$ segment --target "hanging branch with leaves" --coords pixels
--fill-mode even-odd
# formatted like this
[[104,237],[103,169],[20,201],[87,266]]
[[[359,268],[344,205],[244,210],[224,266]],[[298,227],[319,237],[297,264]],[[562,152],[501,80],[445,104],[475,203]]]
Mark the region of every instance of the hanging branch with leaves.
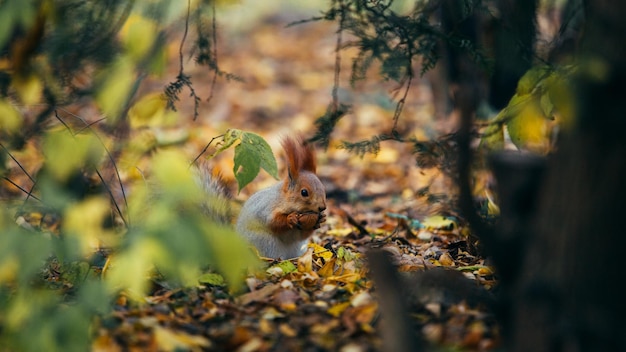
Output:
[[175,102],[179,101],[179,95],[186,86],[190,90],[190,95],[194,100],[194,120],[198,117],[199,111],[200,98],[196,93],[190,78],[190,76],[184,73],[184,56],[183,52],[184,46],[188,33],[191,8],[191,1],[188,0],[186,17],[184,30],[179,49],[179,72],[174,82],[170,82],[166,87],[164,93],[167,99],[167,107],[176,112]]
[[[196,38],[191,52],[195,63],[201,66],[205,66],[209,68],[213,75],[209,97],[205,100],[208,102],[212,99],[216,83],[218,77],[223,77],[229,80],[243,81],[242,78],[234,74],[219,70],[217,50],[217,25],[215,13],[215,5],[213,1],[202,1],[194,11],[193,19],[195,22]],[[189,33],[189,27],[192,16],[191,1],[189,0],[185,22],[185,26],[179,49],[179,72],[175,81],[169,83],[164,90],[164,94],[167,100],[167,107],[172,110],[176,111],[176,102],[178,102],[180,93],[186,88],[190,91],[190,95],[194,100],[194,120],[196,120],[199,114],[199,106],[202,100],[197,94],[195,90],[190,76],[184,72],[184,48],[185,42]]]

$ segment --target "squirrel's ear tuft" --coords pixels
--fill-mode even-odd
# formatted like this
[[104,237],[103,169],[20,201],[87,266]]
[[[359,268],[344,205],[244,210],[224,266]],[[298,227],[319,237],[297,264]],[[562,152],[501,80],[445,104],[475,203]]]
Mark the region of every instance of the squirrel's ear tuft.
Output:
[[302,162],[301,169],[312,172],[312,173],[316,173],[316,162],[313,147],[308,143],[301,141],[302,158]]
[[314,173],[316,172],[316,162],[313,148],[308,144],[304,140],[300,135],[296,137],[286,137],[282,139],[282,145],[287,158],[287,166],[290,182],[290,183],[294,183],[297,179],[301,170],[308,171]]
[[293,138],[289,137],[283,138],[281,143],[286,155],[287,163],[287,167],[290,183],[293,183],[298,177],[302,162],[302,156],[300,144],[302,140],[297,140]]

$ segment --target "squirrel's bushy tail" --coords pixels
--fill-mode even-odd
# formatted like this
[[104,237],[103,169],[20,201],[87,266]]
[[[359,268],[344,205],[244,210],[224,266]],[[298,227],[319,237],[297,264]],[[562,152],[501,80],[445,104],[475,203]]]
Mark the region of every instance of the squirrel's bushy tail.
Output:
[[194,167],[194,177],[197,183],[204,192],[204,198],[201,204],[202,211],[210,218],[218,222],[225,224],[229,224],[233,222],[235,217],[235,209],[233,209],[233,197],[231,191],[228,186],[228,182],[223,179],[219,173],[215,173],[206,163],[202,162]]

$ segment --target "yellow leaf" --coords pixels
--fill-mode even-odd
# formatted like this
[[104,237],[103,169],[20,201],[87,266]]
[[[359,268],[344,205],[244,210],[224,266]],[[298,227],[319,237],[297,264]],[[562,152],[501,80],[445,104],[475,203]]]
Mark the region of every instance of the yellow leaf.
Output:
[[166,328],[159,325],[154,325],[154,335],[159,351],[167,351],[190,350],[190,351],[207,349],[211,347],[211,342],[206,337],[198,335],[191,335],[184,332]]
[[489,276],[494,274],[493,270],[490,269],[492,268],[485,266],[483,267],[482,267],[477,270],[477,274],[481,276]]
[[357,273],[349,273],[344,275],[329,277],[326,281],[330,283],[333,282],[349,283],[353,283],[361,279],[362,279],[361,275]]
[[231,5],[240,4],[241,2],[241,0],[216,0],[215,2],[216,6],[220,6]]
[[133,242],[130,248],[114,257],[113,263],[107,272],[106,279],[109,287],[112,291],[123,290],[134,300],[139,301],[143,299],[150,285],[149,278],[149,271],[153,268],[153,264],[158,257],[162,261],[169,257],[166,250],[157,240],[142,237]]
[[444,252],[440,257],[438,261],[443,266],[454,266],[454,261],[448,252]]
[[24,323],[28,321],[34,313],[37,308],[43,306],[45,303],[42,294],[35,291],[31,294],[19,294],[11,300],[11,304],[7,306],[6,310],[4,313],[4,323],[10,332],[10,330],[23,328]]
[[550,144],[551,128],[553,124],[544,114],[538,100],[530,99],[521,106],[518,114],[509,119],[506,125],[511,141],[515,144],[518,149],[528,150],[536,153],[545,154],[550,150]]
[[439,215],[434,215],[436,216],[431,216],[426,218],[421,222],[424,227],[430,229],[435,229],[450,230],[455,229],[456,225],[455,221],[447,217]]
[[196,202],[200,201],[203,196],[199,186],[194,179],[191,171],[188,166],[188,162],[186,156],[181,152],[174,150],[164,150],[158,152],[153,159],[153,166],[152,173],[160,188],[159,190],[165,199],[170,199],[175,201]]
[[335,271],[335,266],[336,258],[332,258],[331,260],[326,261],[326,262],[323,267],[319,269],[318,274],[323,277],[330,277],[334,275]]
[[152,20],[136,14],[131,14],[120,31],[120,37],[126,51],[132,60],[138,62],[142,60],[146,54],[148,54],[155,42],[159,29],[157,24]]
[[310,247],[302,256],[298,258],[297,265],[298,271],[301,272],[307,273],[312,271],[312,255],[313,251]]
[[344,237],[354,232],[352,228],[339,228],[337,229],[332,229],[327,231],[327,234],[331,236],[340,237]]
[[400,155],[399,154],[398,150],[395,149],[382,147],[380,151],[376,156],[376,162],[381,163],[396,163],[398,160]]
[[[295,337],[298,335],[298,331],[291,326],[286,323],[283,323],[279,325],[279,332],[280,332],[282,336],[291,337]],[[291,311],[292,311],[296,309],[291,309]],[[292,305],[295,307],[295,304]]]
[[327,313],[334,317],[339,317],[347,308],[351,306],[351,302],[342,302],[344,303],[339,303],[331,307],[327,310]]
[[98,90],[96,94],[96,100],[99,106],[110,122],[115,123],[119,118],[119,114],[126,105],[130,97],[131,89],[136,77],[133,63],[128,57],[122,56],[115,61],[112,65],[101,74],[102,85]]
[[46,157],[46,165],[53,176],[58,180],[65,180],[73,173],[87,164],[96,162],[102,157],[104,149],[102,145],[98,139],[92,134],[84,134],[72,135],[67,129],[50,131],[44,138],[43,147]]
[[132,137],[129,139],[126,149],[124,147],[117,163],[119,169],[130,174],[129,177],[135,176],[135,178],[142,178],[143,174],[138,172],[137,167],[142,157],[146,155],[157,146],[157,139],[153,130],[149,129],[144,129],[133,133]]
[[370,303],[358,307],[353,311],[355,321],[363,325],[361,327],[362,329],[371,331],[373,330],[370,325],[379,313],[378,308],[378,304],[375,302],[370,302]]
[[27,76],[15,75],[12,80],[12,85],[18,94],[22,102],[27,105],[31,105],[40,102],[43,85],[39,78],[35,74],[31,74]]
[[261,263],[257,256],[249,247],[248,243],[240,236],[228,225],[207,224],[205,230],[205,234],[208,238],[211,252],[214,256],[212,262],[216,267],[219,273],[223,275],[227,282],[230,290],[237,291],[242,288],[241,283],[245,276],[246,271],[254,271],[261,267]]
[[148,65],[149,72],[154,75],[158,77],[162,77],[166,72],[167,65],[168,61],[168,52],[166,46],[162,46],[156,49],[156,53],[152,56],[150,61]]
[[92,253],[101,246],[101,241],[105,241],[113,235],[112,231],[105,230],[102,226],[105,218],[110,212],[110,205],[107,199],[100,197],[93,197],[87,199],[68,208],[64,217],[63,228],[68,235],[75,236],[79,241],[81,248],[81,254],[86,255]]
[[171,126],[175,124],[177,119],[177,113],[168,109],[167,106],[167,101],[160,92],[156,92],[144,96],[132,106],[129,110],[128,116],[131,128],[135,128],[151,126],[151,127],[166,126]]
[[9,255],[2,259],[0,263],[0,283],[5,283],[10,282],[14,280],[19,269],[19,262],[15,255]]
[[487,189],[485,189],[485,195],[487,199],[487,214],[492,216],[496,216],[500,214],[500,209],[498,205],[493,201],[493,196],[491,192]]
[[308,246],[309,248],[313,248],[313,253],[316,257],[320,257],[327,261],[333,257],[333,253],[327,249],[321,246],[314,243],[309,243]]
[[2,131],[10,134],[15,132],[21,127],[22,123],[22,119],[21,114],[17,111],[13,105],[9,103],[6,99],[0,99],[0,131]]

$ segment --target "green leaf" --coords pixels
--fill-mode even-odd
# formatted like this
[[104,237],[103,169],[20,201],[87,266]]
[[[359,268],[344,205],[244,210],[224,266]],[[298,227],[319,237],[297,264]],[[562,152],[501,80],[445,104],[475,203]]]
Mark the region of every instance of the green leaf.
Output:
[[263,138],[256,134],[249,132],[241,132],[241,143],[235,147],[234,166],[233,170],[238,183],[239,191],[253,180],[258,174],[261,167],[265,170],[272,176],[277,179],[278,177],[278,170],[275,158],[271,148]]
[[235,148],[234,165],[234,170],[233,168],[238,185],[238,191],[239,191],[253,180],[258,174],[260,170],[260,159],[258,158],[241,144],[240,144]]
[[216,151],[207,157],[212,158],[230,147],[235,143],[241,140],[241,136],[243,131],[236,129],[229,129],[224,135],[221,142],[216,146]]
[[356,255],[353,253],[348,249],[342,246],[337,249],[337,258],[340,259],[344,260],[346,262],[352,261],[352,260],[356,259]]
[[297,271],[297,267],[291,262],[287,260],[286,260],[272,266],[270,269],[276,267],[280,268],[282,270],[283,274],[286,274]]
[[550,119],[553,119],[554,109],[554,105],[550,99],[549,93],[545,92],[547,93],[541,95],[540,100],[540,106],[545,116]]
[[198,278],[199,283],[208,285],[221,287],[226,286],[226,283],[224,277],[219,274],[215,273],[203,273],[205,274],[201,275],[199,279]]
[[90,264],[84,261],[75,261],[63,265],[62,269],[61,278],[65,281],[70,282],[73,286],[77,286],[83,283],[87,279],[90,269]]
[[107,115],[107,121],[111,123],[117,122],[120,118],[121,113],[131,97],[133,88],[136,78],[134,63],[128,56],[120,56],[103,72],[99,74],[100,86],[95,95],[96,101],[104,114]]
[[104,151],[102,144],[93,134],[80,134],[72,135],[67,129],[55,130],[48,132],[44,138],[43,145],[44,154],[46,155],[46,166],[50,171],[56,180],[63,181],[67,180],[74,172],[87,165],[92,165],[98,162]]
[[527,71],[520,79],[517,86],[516,90],[516,94],[521,96],[523,95],[530,94],[535,88],[538,85],[547,77],[551,74],[551,69],[547,66],[535,66]]
[[166,127],[173,126],[177,120],[177,112],[172,111],[167,108],[167,99],[163,97],[161,92],[147,94],[139,99],[129,110],[127,118],[132,128],[149,127]]
[[246,272],[250,270],[254,271],[262,265],[259,259],[249,247],[247,241],[237,234],[230,226],[217,224],[206,224],[205,233],[208,243],[208,249],[207,256],[210,260],[210,265],[215,267],[218,272],[222,274],[228,285],[230,290],[234,292],[240,290]]
[[491,123],[485,130],[483,133],[483,136],[479,145],[480,147],[490,151],[495,150],[500,150],[504,149],[504,135],[502,126],[498,123]]
[[0,101],[0,116],[2,116],[2,119],[0,119],[0,132],[4,132],[10,134],[18,131],[22,124],[23,119],[21,115],[17,109],[6,99],[2,98]]

